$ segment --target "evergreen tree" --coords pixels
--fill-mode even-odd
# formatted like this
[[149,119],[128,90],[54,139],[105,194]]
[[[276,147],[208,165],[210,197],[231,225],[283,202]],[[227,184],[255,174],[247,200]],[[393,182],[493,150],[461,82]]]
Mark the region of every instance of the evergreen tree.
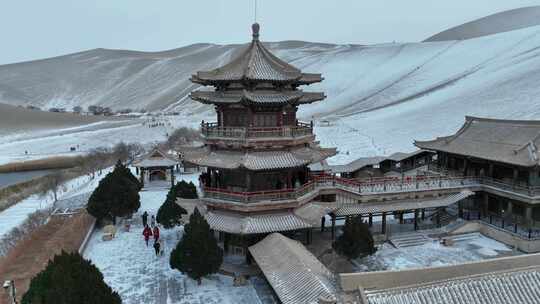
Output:
[[208,224],[204,218],[199,212],[196,207],[190,218],[190,222],[185,226],[184,233],[182,240],[178,243],[176,248],[171,252],[170,261],[171,268],[176,269],[186,274],[191,278],[197,281],[200,286],[202,277],[217,272],[222,264],[223,258],[223,250],[218,246],[217,241],[212,233]]
[[32,278],[28,291],[22,297],[22,304],[70,304],[74,303],[87,304],[99,303],[108,304],[118,304],[122,303],[120,296],[109,287],[104,281],[101,272],[89,260],[85,260],[81,255],[76,252],[72,253],[67,253],[63,251],[54,257],[48,264],[45,269]]
[[177,185],[178,187],[176,191],[177,198],[178,197],[184,198],[187,199],[194,199],[198,198],[198,196],[195,185],[191,182],[188,183],[184,181],[180,181]]
[[333,244],[334,249],[340,254],[344,255],[350,259],[354,259],[360,256],[370,255],[376,252],[376,248],[374,245],[374,240],[368,225],[366,223],[362,222],[360,217],[351,217],[346,220],[345,226],[343,228],[343,232]]
[[140,198],[138,192],[140,189],[140,184],[134,183],[132,179],[128,177],[125,171],[127,168],[120,163],[115,168],[112,172],[108,174],[100,181],[98,186],[90,196],[87,207],[88,212],[99,220],[106,219],[110,219],[114,222],[116,217],[121,217],[129,215],[138,210],[140,206]]
[[132,182],[134,187],[136,187],[137,191],[141,191],[142,185],[137,177],[132,174],[131,170],[124,165],[120,160],[118,160],[115,166],[115,172],[131,181]]
[[169,229],[181,224],[181,216],[184,214],[188,214],[186,210],[176,203],[177,198],[182,196],[179,190],[181,186],[184,181],[182,181],[171,187],[168,193],[165,201],[158,210],[156,219],[164,228]]

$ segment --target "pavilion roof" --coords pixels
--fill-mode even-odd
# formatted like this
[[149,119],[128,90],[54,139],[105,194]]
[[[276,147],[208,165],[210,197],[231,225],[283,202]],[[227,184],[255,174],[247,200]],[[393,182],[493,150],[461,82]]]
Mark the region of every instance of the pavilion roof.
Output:
[[409,153],[399,152],[394,153],[384,159],[387,160],[391,160],[396,162],[400,162],[407,159],[423,153],[427,153],[428,151],[420,149]]
[[226,91],[195,91],[191,93],[191,99],[207,104],[226,104],[239,103],[268,104],[306,104],[322,100],[325,98],[324,93],[320,93],[304,92],[300,90],[285,90],[281,91],[273,90],[258,90],[254,91],[240,90],[230,90]]
[[333,173],[347,173],[356,171],[363,168],[367,166],[378,164],[382,161],[386,159],[385,157],[381,156],[377,156],[373,157],[363,157],[344,165],[332,165],[327,168]]
[[383,304],[416,303],[434,304],[438,303],[453,304],[479,304],[483,303],[502,304],[530,304],[537,303],[540,296],[540,268],[536,266],[529,268],[519,269],[503,272],[498,272],[460,278],[414,286],[403,287],[391,289],[365,292],[369,304]]
[[245,168],[251,170],[265,170],[286,168],[299,167],[321,161],[336,154],[336,148],[305,147],[293,148],[287,150],[267,151],[245,151],[223,150],[212,150],[205,146],[198,149],[191,149],[184,152],[184,159],[192,163],[202,166],[229,169]]
[[192,76],[192,82],[199,83],[205,85],[210,85],[222,82],[241,82],[245,81],[252,82],[280,82],[302,84],[308,84],[322,81],[321,74],[304,74],[297,68],[280,59],[271,53],[259,40],[259,31],[260,27],[257,23],[252,25],[253,35],[253,40],[241,54],[229,63],[223,66],[210,71],[202,71]]
[[434,151],[441,151],[449,153],[489,160],[498,162],[527,167],[540,165],[540,157],[538,149],[540,142],[540,121],[511,120],[493,119],[473,117],[467,116],[464,124],[458,132],[453,135],[445,137],[440,137],[430,141],[415,141],[415,145],[419,148]]
[[157,148],[154,148],[151,152],[137,159],[133,162],[133,166],[138,167],[169,167],[177,165],[180,162],[177,158],[165,152],[164,152]]
[[294,304],[298,303],[317,304],[321,299],[338,301],[338,289],[334,274],[330,271],[310,252],[300,243],[294,240],[288,238],[278,233],[273,233],[268,236],[258,243],[248,248],[250,252],[280,300],[284,304]]

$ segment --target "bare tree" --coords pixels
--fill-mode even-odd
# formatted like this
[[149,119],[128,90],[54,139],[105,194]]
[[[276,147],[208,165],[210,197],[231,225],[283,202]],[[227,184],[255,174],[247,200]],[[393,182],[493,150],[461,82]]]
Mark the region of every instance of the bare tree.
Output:
[[43,196],[47,195],[50,192],[52,192],[54,199],[55,204],[58,200],[58,192],[66,187],[63,185],[67,178],[66,174],[61,171],[56,171],[56,172],[47,176],[40,185],[39,189],[39,193]]
[[195,129],[186,127],[182,127],[177,129],[171,134],[167,140],[167,144],[170,149],[175,147],[192,143],[192,142],[200,140],[200,132]]

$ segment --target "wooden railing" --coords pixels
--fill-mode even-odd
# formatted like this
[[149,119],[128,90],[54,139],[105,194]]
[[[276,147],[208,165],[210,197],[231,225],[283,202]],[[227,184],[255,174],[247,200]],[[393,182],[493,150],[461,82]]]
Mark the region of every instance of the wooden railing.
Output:
[[241,192],[215,188],[206,187],[202,187],[205,198],[219,199],[245,203],[251,203],[263,201],[280,201],[297,199],[307,194],[316,190],[316,181],[311,181],[298,188],[294,189],[270,190],[266,191]]
[[311,181],[298,188],[289,189],[248,192],[240,192],[202,186],[204,197],[248,203],[264,201],[275,201],[292,200],[300,198],[308,193],[325,189],[338,189],[355,194],[364,195],[407,192],[418,191],[425,191],[443,189],[454,189],[487,186],[493,187],[501,190],[514,192],[530,196],[535,196],[540,195],[540,187],[527,187],[514,185],[490,178],[480,177],[417,176],[400,178],[398,177],[366,179],[347,179],[325,174],[311,176]]
[[210,138],[214,137],[217,138],[244,139],[269,138],[294,138],[313,135],[313,127],[312,123],[307,123],[299,122],[294,126],[268,127],[224,127],[220,126],[216,123],[208,123],[202,122],[201,127],[201,132],[205,137]]
[[[495,188],[499,190],[513,192],[529,196],[540,196],[540,186],[532,186],[523,181],[519,181],[515,182],[509,179],[503,180],[485,176],[473,176],[474,179],[478,180],[479,184]],[[438,172],[442,175],[446,176],[450,176],[463,177],[462,173],[458,171],[454,170],[449,170],[434,163],[429,165],[428,166],[428,170],[434,172]]]

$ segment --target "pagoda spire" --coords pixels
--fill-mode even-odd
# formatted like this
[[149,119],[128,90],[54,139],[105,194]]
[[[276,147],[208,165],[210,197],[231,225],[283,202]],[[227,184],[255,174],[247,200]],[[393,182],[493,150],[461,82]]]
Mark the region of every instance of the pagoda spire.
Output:
[[255,22],[252,26],[252,34],[254,42],[259,40],[259,35],[260,27],[259,23]]

